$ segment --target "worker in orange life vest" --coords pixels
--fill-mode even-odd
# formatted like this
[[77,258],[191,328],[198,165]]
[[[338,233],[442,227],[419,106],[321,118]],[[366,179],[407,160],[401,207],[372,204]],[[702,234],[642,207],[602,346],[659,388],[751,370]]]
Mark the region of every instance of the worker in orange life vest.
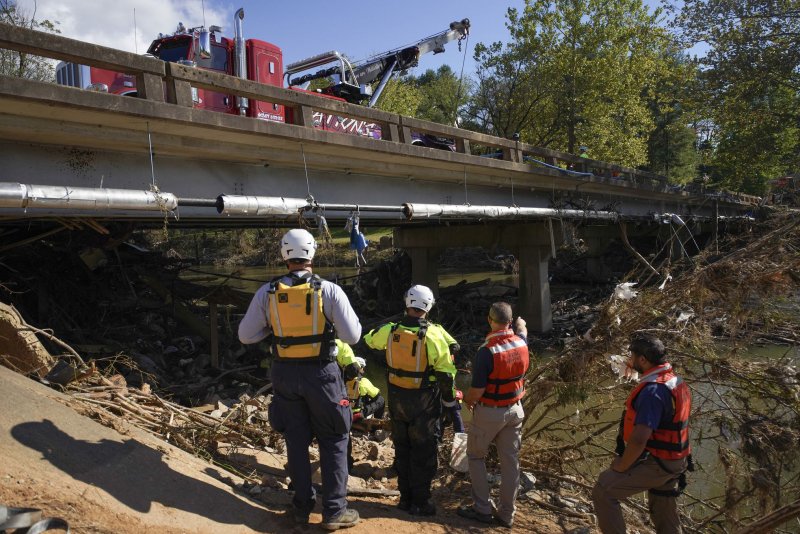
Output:
[[[505,302],[496,302],[491,305],[488,315],[490,332],[476,355],[471,386],[464,399],[465,404],[473,411],[472,421],[469,426],[467,447],[473,504],[458,507],[457,515],[485,523],[496,522],[507,528],[512,527],[516,507],[515,502],[519,486],[519,451],[521,444],[521,432],[524,415],[521,401],[525,394],[524,377],[529,367],[529,354],[526,323],[520,316],[514,321],[511,306]],[[491,443],[495,444],[500,461],[501,481],[498,504],[495,509],[489,497],[490,492],[485,461]]]
[[619,500],[647,490],[650,514],[658,534],[682,533],[676,499],[685,485],[685,472],[692,469],[690,452],[688,423],[691,407],[691,394],[685,382],[673,372],[671,365],[667,362],[664,344],[655,335],[639,334],[634,337],[629,348],[631,354],[628,365],[640,374],[639,383],[628,396],[622,420],[618,452],[609,469],[600,474],[592,495],[599,528],[605,534],[625,533],[626,529]]

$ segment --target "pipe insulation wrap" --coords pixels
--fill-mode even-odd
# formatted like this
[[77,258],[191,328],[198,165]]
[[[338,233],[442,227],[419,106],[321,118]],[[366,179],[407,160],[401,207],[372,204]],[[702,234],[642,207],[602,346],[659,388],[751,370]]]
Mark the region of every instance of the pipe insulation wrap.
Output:
[[255,216],[278,215],[295,215],[309,206],[308,201],[304,199],[292,198],[257,196],[221,195],[217,198],[217,212],[226,215],[246,215]]
[[619,214],[614,212],[568,209],[506,206],[464,205],[429,204],[407,203],[403,205],[403,212],[407,219],[418,218],[432,218],[463,217],[497,219],[508,218],[542,218],[555,217],[584,219],[619,220]]
[[178,201],[172,193],[157,193],[150,191],[119,189],[91,188],[40,185],[13,183],[0,183],[0,208],[61,209],[120,210],[155,211],[171,211],[177,209]]

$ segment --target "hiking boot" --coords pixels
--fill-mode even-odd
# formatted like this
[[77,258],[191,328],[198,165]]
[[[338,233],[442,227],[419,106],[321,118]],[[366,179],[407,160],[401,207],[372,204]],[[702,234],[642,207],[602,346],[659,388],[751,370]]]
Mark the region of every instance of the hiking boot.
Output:
[[292,501],[289,511],[288,509],[287,515],[291,516],[294,522],[299,525],[308,524],[311,511],[315,505],[315,500],[310,500],[305,506],[299,506]]
[[309,523],[310,511],[298,508],[293,506],[287,511],[285,515],[292,518],[295,524],[302,525]]
[[512,528],[513,522],[513,518],[507,521],[500,516],[498,512],[498,509],[495,503],[492,499],[488,499],[491,507],[491,514],[496,524],[497,524],[506,528]]
[[412,505],[409,511],[410,514],[416,516],[432,516],[436,515],[436,507],[434,503],[430,500],[425,503]]
[[321,525],[324,529],[332,531],[338,529],[352,527],[359,523],[360,519],[357,510],[345,509],[331,519],[323,521]]
[[503,528],[511,529],[513,524],[513,520],[509,521],[507,521],[498,516],[494,515],[496,516],[493,516],[494,522],[500,526],[505,527]]
[[491,514],[481,513],[474,509],[473,505],[461,505],[457,510],[457,515],[469,519],[481,522],[486,524],[490,524],[494,521]]

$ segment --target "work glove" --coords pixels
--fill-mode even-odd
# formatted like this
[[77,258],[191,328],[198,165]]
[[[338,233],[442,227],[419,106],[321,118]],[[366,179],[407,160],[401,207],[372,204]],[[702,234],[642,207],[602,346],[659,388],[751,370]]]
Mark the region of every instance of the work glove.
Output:
[[362,413],[360,412],[355,412],[354,414],[353,412],[353,417],[352,419],[353,423],[354,423],[363,419],[364,418]]

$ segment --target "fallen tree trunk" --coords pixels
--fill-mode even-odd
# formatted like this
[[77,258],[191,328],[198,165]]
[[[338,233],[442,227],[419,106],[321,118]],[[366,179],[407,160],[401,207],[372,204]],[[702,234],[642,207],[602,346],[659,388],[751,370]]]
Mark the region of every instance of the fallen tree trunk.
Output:
[[800,499],[780,508],[738,531],[736,534],[757,534],[770,532],[778,526],[796,517],[800,516]]
[[9,368],[22,374],[28,375],[34,373],[41,378],[45,377],[49,371],[55,364],[55,360],[44,347],[22,317],[15,307],[0,302],[0,363]]

